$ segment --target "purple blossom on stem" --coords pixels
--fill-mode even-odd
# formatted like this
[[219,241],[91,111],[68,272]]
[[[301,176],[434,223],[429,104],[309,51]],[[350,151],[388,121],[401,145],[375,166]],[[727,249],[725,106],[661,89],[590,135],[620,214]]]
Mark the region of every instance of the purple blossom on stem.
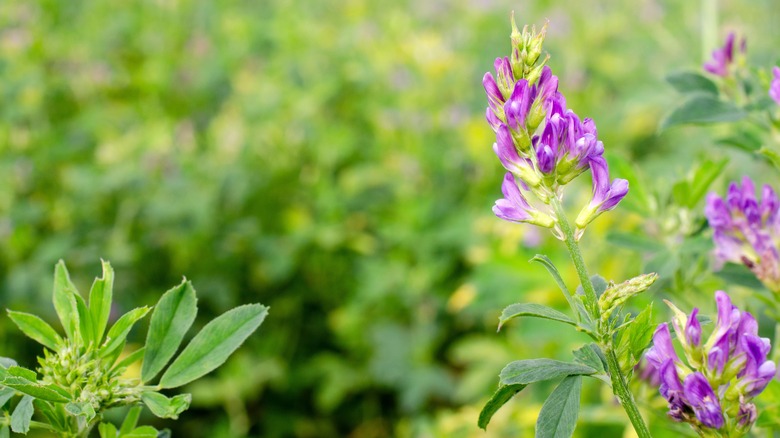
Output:
[[512,173],[505,174],[502,190],[504,198],[497,200],[493,208],[493,212],[500,218],[512,222],[523,222],[530,223],[546,227],[552,227],[554,223],[551,217],[534,209],[526,200],[521,191]]
[[780,67],[775,66],[772,70],[773,76],[770,86],[769,92],[769,96],[780,106]]
[[705,214],[712,229],[715,249],[716,268],[726,262],[741,263],[750,269],[770,290],[780,292],[780,201],[772,188],[767,185],[763,186],[760,200],[756,198],[754,185],[750,178],[744,177],[741,186],[735,183],[730,184],[725,200],[714,193],[709,194],[706,201]]
[[610,210],[616,207],[621,200],[625,197],[628,191],[628,181],[624,179],[614,179],[611,183],[609,177],[609,172],[606,160],[601,155],[590,159],[590,166],[592,173],[592,198],[589,205],[581,211],[576,220],[576,224],[578,228],[583,229],[589,223],[602,213]]
[[750,401],[763,391],[776,374],[776,364],[766,358],[771,348],[769,340],[758,336],[758,325],[751,313],[742,311],[732,304],[730,297],[724,291],[716,291],[715,296],[718,312],[716,325],[706,342],[701,342],[701,328],[698,318],[698,309],[694,309],[688,316],[668,302],[675,314],[673,322],[688,364],[679,359],[672,344],[668,323],[660,324],[653,335],[653,345],[645,354],[646,364],[658,370],[659,380],[659,391],[669,404],[669,415],[673,420],[691,423],[697,431],[716,430],[723,432],[734,429],[742,434],[748,431],[757,417],[755,406]]
[[684,391],[685,397],[692,408],[697,418],[704,426],[715,429],[723,427],[725,421],[719,400],[706,377],[701,372],[694,372],[686,377],[684,383]]
[[[486,119],[496,134],[494,150],[504,167],[544,204],[550,205],[554,200],[561,201],[562,187],[579,175],[592,168],[594,181],[593,198],[588,207],[587,221],[578,224],[577,239],[586,225],[601,213],[613,209],[628,191],[628,182],[623,180],[610,181],[606,161],[603,157],[604,145],[598,140],[596,127],[591,118],[581,119],[566,106],[566,99],[558,90],[558,79],[547,65],[535,65],[540,53],[545,31],[528,34],[525,28],[522,33],[513,25],[513,53],[511,57],[497,58],[494,63],[495,73],[485,73],[482,81],[487,97]],[[527,222],[547,225],[549,218],[554,224],[556,215],[529,208],[524,198],[513,195],[520,192],[514,179],[511,183],[516,189],[509,188],[506,177],[502,189],[506,197],[497,202],[494,211],[500,218],[517,222]],[[531,211],[545,215],[531,217]],[[518,45],[522,45],[524,50],[518,51]]]
[[[718,76],[725,77],[729,75],[729,67],[733,64],[734,58],[734,52],[735,34],[731,31],[727,36],[723,46],[713,51],[711,60],[707,62],[703,65],[704,70]],[[743,38],[740,44],[740,52],[743,53],[746,51],[746,39]]]

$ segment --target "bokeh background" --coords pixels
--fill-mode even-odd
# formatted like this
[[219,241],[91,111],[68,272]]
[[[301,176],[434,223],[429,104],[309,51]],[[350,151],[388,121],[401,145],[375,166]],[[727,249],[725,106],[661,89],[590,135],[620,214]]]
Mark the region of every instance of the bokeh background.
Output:
[[[151,424],[172,429],[175,437],[486,437],[531,436],[536,415],[550,386],[530,387],[498,413],[486,434],[475,427],[479,409],[496,387],[498,371],[510,360],[543,356],[565,359],[585,338],[548,322],[518,321],[496,334],[497,315],[505,305],[528,300],[562,308],[566,303],[542,268],[527,262],[536,253],[547,253],[561,268],[570,284],[577,284],[561,245],[547,234],[496,219],[489,210],[499,193],[503,171],[491,150],[492,132],[484,120],[485,98],[480,79],[496,57],[509,54],[509,14],[513,10],[519,24],[550,22],[546,48],[570,108],[595,120],[613,163],[613,176],[632,177],[633,189],[621,208],[593,223],[582,242],[592,271],[619,281],[646,270],[648,259],[606,237],[608,231],[637,229],[648,216],[648,202],[690,171],[694,158],[730,156],[734,160],[715,185],[722,189],[729,177],[763,165],[746,155],[714,146],[710,132],[690,127],[658,133],[658,122],[680,99],[662,78],[673,70],[696,69],[729,29],[748,36],[751,59],[764,64],[778,58],[780,6],[773,0],[720,1],[716,26],[705,12],[714,1],[637,0],[535,1],[479,0],[448,1],[294,0],[13,0],[0,3],[0,302],[5,307],[55,316],[50,299],[54,263],[62,257],[83,292],[100,272],[100,257],[111,262],[116,271],[117,312],[154,301],[184,276],[192,280],[200,296],[198,325],[235,305],[259,301],[272,308],[264,324],[222,369],[183,389],[194,394],[192,408],[175,423],[144,417]],[[622,411],[596,383],[585,385],[579,436],[622,436],[626,424]],[[32,367],[38,348],[1,317],[0,352]],[[590,180],[584,175],[566,195],[573,216],[588,199]],[[649,419],[657,429],[666,427],[662,409]],[[658,287],[642,299],[657,301],[667,292]]]

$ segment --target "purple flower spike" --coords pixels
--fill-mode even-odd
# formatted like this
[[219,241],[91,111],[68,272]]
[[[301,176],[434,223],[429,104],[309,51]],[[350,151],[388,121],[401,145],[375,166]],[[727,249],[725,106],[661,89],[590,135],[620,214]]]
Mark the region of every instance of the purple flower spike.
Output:
[[769,92],[769,96],[780,106],[780,67],[775,66],[772,70],[773,76],[770,86]]
[[748,432],[757,417],[756,406],[749,402],[765,389],[777,372],[775,362],[766,359],[771,349],[769,339],[758,337],[758,323],[752,315],[737,308],[725,292],[718,290],[715,294],[718,311],[717,323],[707,342],[701,344],[701,326],[698,320],[698,309],[694,309],[689,316],[668,302],[675,314],[674,323],[687,364],[678,358],[674,351],[667,324],[659,325],[653,337],[653,345],[645,355],[648,365],[661,364],[659,370],[660,380],[659,391],[669,404],[669,416],[676,421],[689,422],[703,436],[742,436]]
[[493,210],[494,214],[502,219],[513,222],[525,222],[551,228],[554,224],[553,219],[531,207],[522,194],[516,182],[512,173],[507,173],[502,184],[502,191],[505,197],[496,201]]
[[708,194],[705,215],[713,231],[715,250],[716,268],[727,262],[743,264],[747,267],[772,291],[780,292],[780,201],[772,188],[766,185],[761,189],[761,199],[757,199],[755,186],[750,178],[744,177],[741,184],[730,183],[725,199],[713,193]]
[[[585,220],[575,231],[575,239],[580,239],[584,226],[601,213],[613,209],[627,193],[628,183],[624,180],[610,181],[606,162],[603,158],[604,146],[597,136],[597,131],[592,119],[581,120],[572,110],[567,109],[565,96],[558,91],[559,81],[548,65],[535,65],[540,53],[545,31],[538,33],[524,29],[521,33],[513,23],[511,38],[513,46],[511,57],[499,57],[494,62],[495,72],[485,73],[481,81],[487,96],[486,119],[497,136],[493,147],[503,166],[518,179],[512,185],[523,184],[542,203],[550,206],[554,200],[560,201],[563,195],[562,187],[597,163],[598,176],[594,170],[594,198],[586,209]],[[496,203],[494,210],[499,217],[516,222],[527,222],[549,226],[555,222],[555,215],[548,210],[546,214],[534,209],[529,209],[526,204],[509,195],[504,187],[505,198]],[[557,227],[553,235],[561,239],[565,238]],[[526,48],[521,50],[518,45]]]
[[713,74],[723,77],[728,76],[728,69],[733,61],[734,40],[735,36],[733,32],[727,36],[724,46],[713,51],[711,60],[704,64],[704,69]]
[[686,377],[683,385],[685,397],[695,414],[697,419],[704,425],[710,428],[719,429],[724,426],[725,421],[718,397],[713,390],[705,376],[698,372],[694,372]]

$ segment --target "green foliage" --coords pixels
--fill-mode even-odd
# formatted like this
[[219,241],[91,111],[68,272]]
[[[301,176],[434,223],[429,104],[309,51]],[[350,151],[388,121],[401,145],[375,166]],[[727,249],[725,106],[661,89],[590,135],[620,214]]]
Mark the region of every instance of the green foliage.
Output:
[[268,313],[267,307],[257,304],[250,304],[235,308],[214,319],[199,332],[165,372],[160,380],[160,387],[165,388],[173,388],[182,386],[212,371],[224,363],[227,359],[260,325]]
[[[108,262],[103,262],[103,278],[95,280],[90,295],[89,308],[70,279],[65,264],[61,260],[55,267],[54,303],[64,328],[71,327],[68,340],[63,340],[41,319],[33,315],[9,311],[9,315],[24,333],[48,347],[39,359],[41,377],[35,371],[18,366],[12,360],[5,360],[0,368],[1,407],[18,392],[24,394],[10,415],[10,428],[15,432],[27,434],[36,407],[49,423],[37,423],[36,427],[44,427],[61,437],[87,437],[94,426],[102,421],[105,411],[110,408],[144,403],[157,417],[175,419],[191,405],[190,393],[167,397],[155,391],[184,385],[216,369],[261,325],[269,309],[259,304],[239,306],[208,323],[166,371],[157,387],[144,386],[139,379],[129,379],[123,376],[127,368],[142,357],[151,361],[152,376],[161,370],[173,356],[197,312],[195,291],[188,281],[161,296],[150,330],[157,330],[156,336],[147,336],[148,344],[120,358],[132,327],[149,312],[150,308],[145,306],[128,311],[114,323],[103,338],[108,312],[112,305],[113,272]],[[106,423],[98,424],[98,431],[102,437],[157,437],[158,431],[152,426],[135,427],[141,410],[135,407],[130,409],[120,429]],[[61,310],[67,307],[77,302],[78,314],[67,314]]]
[[574,363],[570,363],[549,359],[531,359],[511,362],[501,372],[499,377],[502,385],[526,384],[573,375],[587,375],[596,373],[596,370],[588,366]]
[[478,426],[483,429],[486,429],[493,415],[516,394],[524,389],[528,384],[511,384],[509,385],[501,385],[498,390],[494,393],[485,405],[480,413],[478,420]]
[[706,124],[738,121],[746,117],[747,113],[733,104],[729,102],[721,100],[715,97],[704,95],[696,95],[686,101],[680,106],[672,111],[661,124],[661,129],[668,129],[677,125],[690,124]]
[[[39,314],[64,338],[51,307],[51,265],[63,257],[85,298],[100,256],[111,261],[116,274],[111,320],[141,304],[151,305],[184,275],[198,286],[199,314],[204,322],[244,302],[263,302],[275,309],[261,336],[253,337],[221,369],[191,385],[198,416],[182,416],[177,423],[148,423],[174,429],[174,437],[448,436],[454,438],[473,435],[475,416],[503,364],[531,353],[562,359],[585,338],[562,324],[534,324],[521,319],[494,334],[498,311],[510,303],[538,301],[576,318],[544,272],[522,261],[546,252],[574,290],[564,252],[523,228],[502,224],[489,213],[503,172],[492,153],[479,78],[506,49],[504,26],[514,5],[482,2],[375,2],[360,0],[337,4],[280,0],[257,2],[130,2],[114,0],[45,1],[3,2],[0,53],[0,182],[0,277],[3,302],[12,309]],[[623,207],[631,203],[648,209],[656,200],[655,186],[686,172],[700,155],[722,154],[707,132],[675,129],[656,137],[657,118],[669,108],[674,92],[659,79],[676,68],[698,69],[701,38],[690,17],[699,17],[699,2],[614,2],[607,8],[588,2],[526,2],[516,14],[531,23],[551,19],[548,50],[570,107],[596,120],[607,149],[635,167],[646,184],[633,183],[624,203],[583,237],[594,270],[609,278],[626,278],[650,259],[602,241],[606,231],[634,231],[639,217]],[[764,0],[756,9],[722,2],[723,17],[749,33],[750,51],[773,50],[777,4]],[[591,426],[583,419],[576,432],[585,436],[622,435],[622,424],[608,421],[620,409],[584,385],[583,412],[600,407]],[[2,318],[3,355],[30,359],[41,349]],[[530,436],[535,425],[517,408],[510,419],[490,423],[496,436]],[[124,353],[136,350],[144,342],[142,321],[129,333]],[[747,170],[728,169],[714,187],[741,173],[764,175],[766,168],[758,165]],[[574,210],[591,193],[586,180],[581,192],[566,198]],[[523,404],[541,405],[547,393],[525,390]],[[664,297],[668,289],[661,288],[635,305]],[[663,233],[652,236],[666,247],[676,236]],[[681,262],[677,254],[665,253],[659,262]],[[628,177],[609,158],[615,177]]]
[[148,382],[156,376],[167,364],[176,352],[186,333],[195,319],[197,312],[197,301],[195,291],[189,281],[183,281],[180,285],[166,292],[160,299],[152,314],[151,321],[147,337],[141,376],[142,381]]
[[512,319],[522,316],[528,316],[552,320],[572,325],[576,325],[576,322],[571,319],[566,315],[554,309],[552,309],[546,306],[534,303],[526,303],[524,304],[514,304],[507,307],[503,310],[499,320],[498,329],[500,330],[503,324]]
[[582,382],[582,377],[579,375],[571,375],[564,378],[546,400],[537,418],[536,433],[536,438],[567,438],[571,437],[576,426],[579,411]]

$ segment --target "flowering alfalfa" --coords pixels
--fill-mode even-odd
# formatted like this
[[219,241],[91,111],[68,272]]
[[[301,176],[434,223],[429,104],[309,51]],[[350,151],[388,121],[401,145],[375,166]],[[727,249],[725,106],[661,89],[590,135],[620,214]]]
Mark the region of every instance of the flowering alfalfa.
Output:
[[[546,58],[537,65],[546,28],[537,33],[524,28],[521,33],[512,21],[512,56],[495,59],[495,75],[486,72],[482,80],[488,98],[487,119],[497,136],[493,149],[508,172],[501,187],[505,197],[497,201],[493,211],[502,219],[517,222],[525,222],[556,229],[556,214],[548,207],[553,198],[561,199],[563,186],[590,169],[593,177],[593,193],[591,201],[582,210],[576,222],[580,235],[585,226],[603,212],[614,208],[628,192],[628,181],[619,179],[610,181],[607,163],[603,156],[605,146],[599,141],[595,124],[590,118],[580,119],[571,109],[567,109],[565,97],[558,91],[558,79],[546,63]],[[532,194],[544,206],[536,208],[523,192]]]
[[715,294],[718,312],[717,322],[710,336],[704,341],[696,307],[688,316],[668,302],[675,314],[672,322],[684,355],[685,361],[677,355],[674,349],[668,323],[660,324],[653,335],[653,345],[646,354],[648,364],[658,370],[660,380],[659,391],[669,404],[669,416],[675,420],[688,423],[703,436],[712,436],[715,431],[730,437],[742,436],[751,428],[757,417],[756,407],[751,400],[763,391],[776,374],[776,364],[767,358],[771,347],[769,339],[759,337],[756,319],[748,312],[742,311],[732,304],[728,294],[718,290]]

